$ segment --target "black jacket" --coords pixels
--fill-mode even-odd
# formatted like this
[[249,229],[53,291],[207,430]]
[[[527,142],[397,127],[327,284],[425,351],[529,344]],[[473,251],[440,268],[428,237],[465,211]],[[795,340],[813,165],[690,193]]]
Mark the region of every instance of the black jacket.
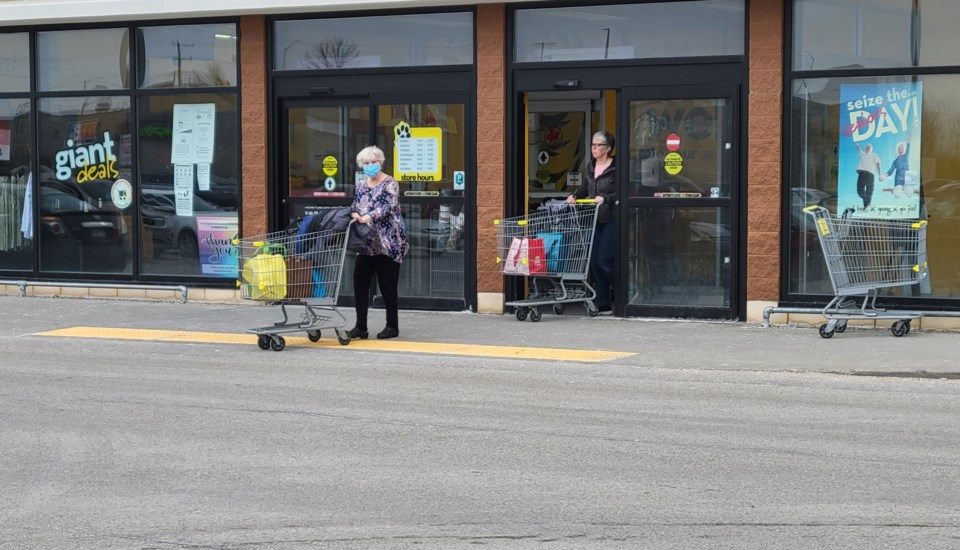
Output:
[[594,178],[595,168],[595,159],[591,159],[587,162],[585,177],[573,195],[578,199],[603,197],[603,203],[599,208],[597,216],[597,224],[609,223],[613,221],[614,206],[618,199],[616,191],[616,158],[598,177]]

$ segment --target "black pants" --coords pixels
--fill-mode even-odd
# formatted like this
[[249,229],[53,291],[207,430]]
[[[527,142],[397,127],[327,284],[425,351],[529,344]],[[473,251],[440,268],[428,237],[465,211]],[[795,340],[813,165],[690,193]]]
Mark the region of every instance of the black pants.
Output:
[[388,256],[382,255],[372,256],[357,254],[353,281],[354,285],[356,320],[356,327],[368,331],[367,318],[372,277],[376,273],[380,293],[383,298],[386,309],[386,326],[398,329],[398,284],[401,264],[394,261]]
[[863,199],[864,208],[869,208],[874,190],[874,173],[858,170],[857,191],[858,195]]

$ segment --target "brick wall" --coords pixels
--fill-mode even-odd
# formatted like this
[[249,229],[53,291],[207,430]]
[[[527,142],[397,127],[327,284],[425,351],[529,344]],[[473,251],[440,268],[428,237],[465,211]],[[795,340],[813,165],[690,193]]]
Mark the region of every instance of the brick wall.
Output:
[[496,263],[496,242],[493,220],[503,216],[505,177],[505,70],[504,62],[505,10],[504,4],[487,4],[478,6],[477,17],[477,205],[478,214],[477,225],[477,278],[478,292],[503,292],[503,278]]
[[242,233],[246,236],[266,233],[268,228],[267,157],[267,122],[266,47],[266,22],[264,16],[243,16],[240,22],[240,45],[241,111],[240,115],[242,168]]
[[752,0],[750,4],[749,75],[748,168],[747,174],[748,214],[747,271],[747,300],[777,300],[779,296],[781,195],[782,154],[781,150],[782,122],[782,96],[784,7],[782,0]]

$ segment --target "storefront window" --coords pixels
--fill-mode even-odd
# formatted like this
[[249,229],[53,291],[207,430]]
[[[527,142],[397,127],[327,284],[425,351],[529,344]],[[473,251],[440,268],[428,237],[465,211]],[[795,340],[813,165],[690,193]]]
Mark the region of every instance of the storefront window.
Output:
[[278,70],[319,70],[384,67],[452,65],[467,65],[473,63],[473,18],[471,13],[435,13],[428,14],[280,21],[275,24],[274,67]]
[[637,59],[740,55],[744,52],[745,9],[743,0],[702,0],[696,1],[606,5],[592,5],[557,8],[520,9],[516,13],[514,60],[518,62],[535,62],[616,59]]
[[731,222],[728,209],[707,207],[646,207],[629,209],[628,232],[629,303],[640,305],[654,304],[667,306],[730,307],[729,275],[732,246],[730,232]]
[[30,101],[26,99],[0,99],[0,270],[32,270],[35,237],[32,193],[33,177],[31,169],[30,147],[32,140]]
[[41,32],[37,34],[38,77],[40,91],[65,91],[114,90],[127,88],[129,80],[129,43],[127,29],[108,29]]
[[792,103],[789,190],[789,246],[787,258],[790,293],[803,294],[833,294],[812,218],[803,212],[804,206],[821,205],[836,214],[870,218],[925,219],[929,221],[926,244],[930,276],[915,287],[900,287],[885,291],[880,295],[960,298],[960,177],[960,134],[953,124],[960,116],[955,99],[960,93],[960,75],[919,75],[890,77],[795,79],[792,84]]
[[29,38],[27,33],[0,34],[0,93],[7,92],[28,92],[30,88],[29,75]]
[[138,86],[144,88],[201,87],[237,86],[237,34],[235,24],[224,24],[147,27],[137,30],[138,41],[143,52],[143,61],[138,68]]
[[957,0],[795,0],[795,30],[793,65],[795,70],[811,70],[902,67],[960,65],[960,33],[956,32]]
[[150,275],[181,275],[236,278],[236,258],[228,241],[237,235],[239,198],[237,103],[235,94],[151,95],[140,100],[138,149],[141,217],[141,272]]
[[123,96],[86,96],[81,97],[41,99],[39,106],[39,182],[40,206],[39,217],[40,267],[42,271],[127,274],[131,273],[133,207],[130,180],[131,167],[130,98]]

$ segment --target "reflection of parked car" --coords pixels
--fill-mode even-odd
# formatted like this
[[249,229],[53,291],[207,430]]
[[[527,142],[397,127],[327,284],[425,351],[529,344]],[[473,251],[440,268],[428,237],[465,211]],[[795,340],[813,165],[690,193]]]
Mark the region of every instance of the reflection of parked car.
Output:
[[73,183],[51,180],[42,182],[39,187],[40,197],[40,209],[39,224],[42,241],[42,251],[41,264],[44,269],[58,270],[105,271],[122,270],[128,266],[128,243],[124,239],[126,229],[120,212],[111,205],[100,206],[96,200],[85,193]]
[[124,228],[119,212],[111,208],[98,206],[95,201],[75,187],[58,181],[48,181],[40,185],[41,203],[40,229],[47,235],[53,238],[69,238],[79,240],[86,244],[94,244],[115,243],[121,240]]
[[143,189],[141,199],[143,227],[151,233],[155,244],[161,248],[176,248],[183,257],[196,258],[199,251],[197,236],[196,216],[237,217],[237,212],[225,210],[195,195],[193,197],[193,215],[177,215],[174,191],[165,189]]
[[[210,178],[209,189],[205,190],[198,189],[194,184],[194,194],[214,205],[225,210],[236,210],[238,206],[238,185],[235,178],[224,178],[211,173]],[[173,172],[145,172],[140,175],[143,188],[170,189],[173,185]]]

